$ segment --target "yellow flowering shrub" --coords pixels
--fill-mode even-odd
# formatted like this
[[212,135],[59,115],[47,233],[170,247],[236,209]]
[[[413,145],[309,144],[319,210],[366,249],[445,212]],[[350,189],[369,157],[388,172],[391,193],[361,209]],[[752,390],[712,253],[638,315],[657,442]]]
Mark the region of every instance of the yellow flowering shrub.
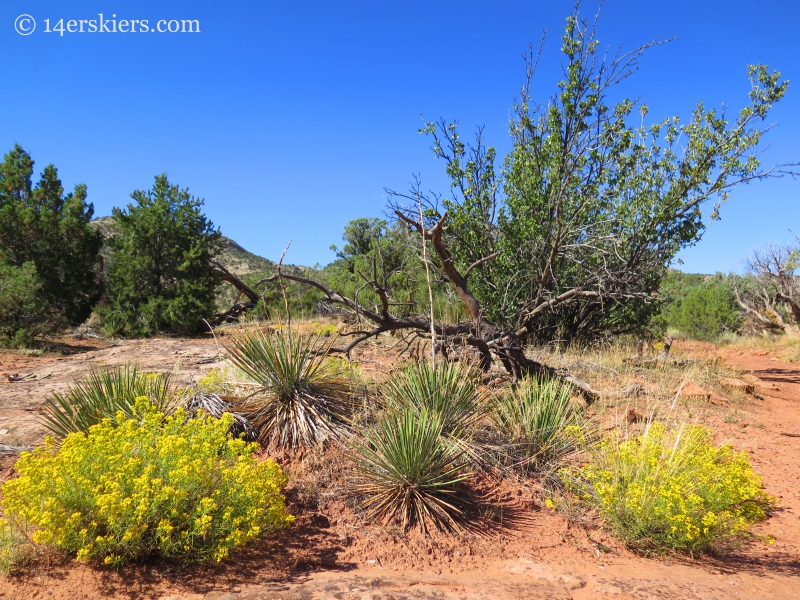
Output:
[[12,526],[32,531],[32,541],[41,544],[49,544],[75,554],[79,560],[97,560],[114,565],[147,555],[179,556],[194,560],[223,560],[232,548],[242,546],[263,533],[289,525],[295,519],[287,514],[281,491],[287,480],[279,465],[270,460],[259,462],[253,454],[257,446],[226,435],[233,418],[227,413],[220,419],[189,419],[181,409],[166,418],[144,398],[138,398],[133,419],[119,412],[115,420],[106,419],[90,428],[88,434],[78,432],[68,435],[58,448],[51,439],[32,453],[23,453],[15,466],[20,476],[2,485],[4,521],[0,529]]
[[205,375],[200,378],[197,383],[197,388],[201,391],[211,393],[221,393],[225,390],[226,382],[226,375],[223,370],[214,368],[209,370]]
[[336,326],[331,324],[323,324],[316,322],[311,323],[311,333],[316,336],[326,337],[338,335],[338,331]]
[[652,423],[640,437],[622,441],[615,434],[589,449],[590,462],[581,469],[561,471],[562,479],[580,498],[596,507],[613,532],[631,547],[651,551],[676,550],[694,553],[709,549],[715,542],[744,534],[752,524],[766,518],[766,511],[775,501],[764,493],[760,476],[753,471],[745,452],[736,452],[730,445],[714,446],[710,430],[698,425],[687,425],[671,432],[660,423]]

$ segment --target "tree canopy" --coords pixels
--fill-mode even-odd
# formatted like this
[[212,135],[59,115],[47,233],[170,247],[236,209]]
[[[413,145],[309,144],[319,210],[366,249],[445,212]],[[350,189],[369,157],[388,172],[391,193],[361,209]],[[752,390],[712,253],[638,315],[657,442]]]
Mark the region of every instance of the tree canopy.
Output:
[[108,302],[100,311],[103,322],[110,330],[129,335],[150,335],[160,332],[191,334],[205,330],[204,318],[210,318],[215,309],[215,291],[221,279],[212,263],[221,234],[199,209],[204,202],[190,195],[189,191],[169,182],[166,174],[156,176],[152,190],[136,190],[130,195],[133,200],[125,209],[115,208],[112,216],[119,231],[108,240],[115,255],[109,273]]
[[32,180],[34,162],[29,153],[16,144],[0,165],[0,260],[7,282],[1,293],[10,308],[14,303],[13,298],[19,294],[19,310],[13,314],[3,311],[0,320],[4,321],[1,333],[6,337],[16,335],[16,331],[27,331],[28,335],[44,331],[54,331],[63,326],[80,324],[87,318],[102,292],[102,282],[99,276],[98,256],[102,243],[102,235],[89,226],[94,207],[86,201],[87,187],[82,183],[66,196],[56,168],[51,164],[45,167],[36,186]]
[[480,128],[472,145],[463,142],[456,122],[429,123],[421,130],[432,138],[434,155],[444,160],[452,191],[449,197],[423,193],[417,185],[407,193],[393,192],[393,207],[412,219],[421,200],[427,208],[428,227],[446,216],[443,238],[456,270],[462,272],[490,255],[473,270],[468,285],[488,319],[525,337],[571,339],[632,330],[646,322],[654,308],[653,297],[678,250],[697,243],[708,225],[701,209],[711,201],[710,220],[718,218],[719,209],[735,185],[790,172],[785,167],[762,168],[755,151],[766,129],[760,126],[774,104],[783,98],[789,83],[760,63],[746,68],[752,86],[746,106],[734,117],[698,102],[688,122],[672,117],[647,123],[648,107],[626,98],[612,104],[609,91],[637,70],[642,54],[655,43],[609,57],[600,49],[594,26],[580,20],[577,12],[568,18],[561,44],[564,77],[549,100],[537,102],[530,96],[538,55],[528,54],[527,79],[513,108],[510,129],[513,147],[498,170],[495,148],[486,145]]
[[[524,355],[523,346],[527,341],[571,340],[630,331],[648,324],[661,281],[678,251],[699,241],[708,225],[701,212],[706,206],[712,221],[735,185],[792,173],[789,165],[763,168],[756,154],[770,109],[785,96],[789,84],[763,64],[746,68],[752,86],[745,107],[734,117],[698,102],[688,122],[673,117],[649,122],[647,106],[619,96],[615,87],[634,73],[646,51],[658,42],[615,54],[601,50],[594,25],[580,19],[577,9],[568,17],[561,41],[563,77],[550,99],[534,101],[531,86],[539,56],[532,51],[527,58],[526,80],[513,107],[510,129],[512,148],[498,168],[495,148],[486,144],[480,127],[472,144],[463,142],[457,122],[429,122],[421,131],[431,137],[433,153],[444,161],[452,192],[447,196],[424,191],[417,178],[406,193],[386,189],[397,221],[424,243],[439,280],[447,280],[468,313],[468,321],[432,323],[428,310],[408,315],[397,309],[395,293],[384,279],[361,277],[379,300],[370,306],[321,283],[298,277],[293,280],[314,285],[329,298],[374,322],[373,330],[364,330],[341,351],[384,331],[407,330],[418,336],[430,334],[442,352],[467,348],[477,351],[486,368],[496,357],[515,377],[527,373],[555,373]],[[588,393],[593,393],[584,382],[573,381]]]

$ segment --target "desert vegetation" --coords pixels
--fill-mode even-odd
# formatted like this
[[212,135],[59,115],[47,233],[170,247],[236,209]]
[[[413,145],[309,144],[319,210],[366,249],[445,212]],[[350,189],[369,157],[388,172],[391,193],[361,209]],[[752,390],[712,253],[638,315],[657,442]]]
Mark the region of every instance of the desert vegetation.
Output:
[[[157,560],[223,561],[243,547],[293,526],[292,509],[321,508],[334,494],[348,509],[354,530],[368,522],[396,535],[457,536],[506,527],[486,489],[504,485],[527,490],[538,509],[558,512],[572,525],[605,530],[635,553],[696,556],[742,544],[777,505],[744,452],[715,437],[710,422],[717,398],[743,405],[757,396],[754,387],[719,359],[671,352],[675,339],[717,341],[748,335],[798,337],[797,246],[777,247],[753,255],[746,274],[689,275],[670,269],[679,250],[699,242],[707,226],[700,209],[717,214],[734,186],[790,173],[790,166],[765,167],[755,158],[770,110],[785,95],[789,84],[763,64],[747,67],[751,90],[744,108],[732,117],[698,104],[687,122],[670,117],[645,124],[649,108],[617,96],[615,86],[632,75],[651,43],[622,55],[604,55],[593,30],[576,12],[569,17],[561,41],[565,78],[543,105],[531,98],[538,53],[528,55],[525,80],[510,121],[511,151],[501,160],[479,130],[471,143],[463,142],[458,125],[442,120],[422,127],[452,182],[449,197],[426,193],[418,180],[406,192],[388,191],[392,221],[366,217],[347,223],[336,261],[321,270],[261,262],[244,274],[223,263],[221,233],[201,212],[202,201],[160,174],[150,191],[136,190],[128,207],[115,209],[107,236],[92,226],[85,185],[65,197],[52,165],[32,188],[32,159],[18,146],[6,155],[0,171],[0,336],[5,346],[32,346],[71,325],[111,338],[212,335],[222,365],[192,385],[177,385],[168,374],[147,372],[134,364],[88,372],[62,393],[49,394],[38,417],[50,434],[39,448],[22,453],[0,499],[0,568],[9,575],[55,551],[98,566]],[[321,467],[301,493],[292,487],[297,465],[310,462]],[[321,475],[336,466],[336,484]]]

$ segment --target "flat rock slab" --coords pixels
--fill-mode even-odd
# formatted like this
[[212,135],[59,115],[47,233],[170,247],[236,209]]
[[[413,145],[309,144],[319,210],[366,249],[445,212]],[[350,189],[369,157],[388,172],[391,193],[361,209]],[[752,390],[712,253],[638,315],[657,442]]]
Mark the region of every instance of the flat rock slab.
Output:
[[19,355],[5,352],[0,357],[0,432],[0,443],[19,445],[38,444],[43,438],[45,430],[37,421],[37,410],[48,395],[54,392],[65,392],[70,384],[81,378],[92,369],[137,364],[141,371],[172,372],[172,381],[177,385],[190,386],[211,368],[221,366],[223,362],[211,362],[217,355],[217,348],[213,340],[193,339],[156,338],[152,339],[125,341],[103,348],[66,356],[49,355],[22,364],[26,372],[20,375],[31,375],[20,382],[10,382],[6,375],[21,368]]

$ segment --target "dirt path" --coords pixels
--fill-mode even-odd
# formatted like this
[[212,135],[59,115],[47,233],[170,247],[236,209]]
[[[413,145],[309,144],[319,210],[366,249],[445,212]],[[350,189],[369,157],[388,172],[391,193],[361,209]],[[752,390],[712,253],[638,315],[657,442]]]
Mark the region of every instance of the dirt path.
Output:
[[[757,356],[727,348],[718,353],[734,366],[757,376],[763,398],[735,408],[736,418],[715,427],[720,437],[749,452],[754,468],[763,476],[767,492],[780,498],[780,508],[755,533],[775,537],[772,545],[756,538],[738,550],[699,559],[648,559],[633,555],[601,531],[571,527],[562,515],[527,501],[523,488],[496,490],[508,508],[507,520],[520,515],[512,530],[507,529],[490,535],[435,536],[431,540],[356,523],[345,518],[346,505],[321,515],[298,503],[302,490],[289,489],[289,503],[299,518],[296,526],[256,545],[226,564],[201,567],[170,566],[163,563],[131,566],[120,572],[93,568],[69,562],[30,572],[28,576],[0,581],[0,598],[107,598],[197,600],[432,598],[446,599],[511,598],[585,600],[597,598],[649,600],[786,599],[800,597],[800,436],[800,400],[800,367],[782,362],[772,355]],[[172,369],[177,361],[179,378],[191,379],[212,365],[195,363],[216,353],[213,343],[175,340],[153,340],[94,350],[60,360],[25,358],[37,373],[51,373],[48,378],[25,384],[0,384],[0,425],[23,439],[34,440],[36,433],[26,408],[35,407],[47,391],[63,386],[86,366],[138,360],[145,369]],[[2,374],[10,363],[5,354],[0,356]]]

